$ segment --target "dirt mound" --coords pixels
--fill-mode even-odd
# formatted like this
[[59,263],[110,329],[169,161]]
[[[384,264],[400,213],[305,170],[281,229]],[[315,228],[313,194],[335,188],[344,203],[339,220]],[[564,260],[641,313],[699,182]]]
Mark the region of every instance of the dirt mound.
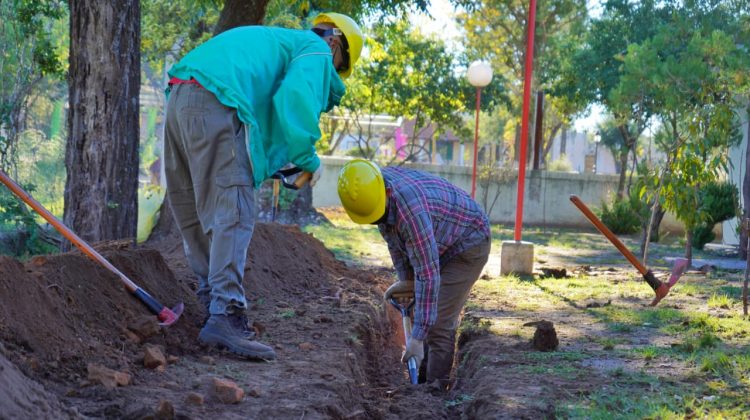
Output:
[[79,417],[75,411],[66,408],[58,401],[57,397],[45,390],[43,386],[25,376],[2,354],[2,348],[0,347],[0,392],[0,418],[44,418],[71,419]]
[[[243,281],[250,305],[249,312],[264,340],[275,347],[279,359],[273,363],[252,363],[198,344],[197,337],[205,312],[194,296],[196,281],[183,254],[181,240],[172,232],[135,249],[130,241],[97,244],[96,248],[114,265],[163,304],[172,306],[181,301],[187,306],[182,318],[168,329],[152,328],[156,318],[137,300],[125,291],[117,277],[78,252],[33,258],[26,263],[0,256],[0,341],[6,345],[8,358],[31,378],[42,383],[67,406],[77,407],[83,415],[98,417],[123,417],[151,413],[166,400],[171,402],[180,415],[199,418],[215,412],[226,418],[329,417],[444,417],[443,406],[439,398],[408,388],[399,360],[401,332],[398,316],[382,304],[382,293],[392,277],[383,271],[354,269],[341,262],[315,238],[300,231],[298,227],[257,223],[249,253]],[[247,390],[253,400],[227,407],[211,399],[211,390],[205,386],[213,377],[228,378]],[[93,363],[131,375],[134,381],[128,386],[109,390],[87,379],[87,366]],[[143,362],[145,346],[158,346],[174,361],[160,372],[144,368]],[[186,394],[197,391],[206,397],[205,406],[186,403]]]

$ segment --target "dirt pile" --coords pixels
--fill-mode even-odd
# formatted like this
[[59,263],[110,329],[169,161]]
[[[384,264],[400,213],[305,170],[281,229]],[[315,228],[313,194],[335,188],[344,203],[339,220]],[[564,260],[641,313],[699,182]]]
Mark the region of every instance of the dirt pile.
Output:
[[66,408],[58,401],[57,397],[47,391],[39,384],[25,376],[2,354],[2,348],[0,348],[0,408],[0,418],[43,418],[70,419],[78,417],[77,412]]
[[[293,226],[257,224],[243,280],[250,307],[249,314],[263,340],[276,348],[278,360],[272,363],[252,363],[198,344],[197,337],[205,312],[194,297],[196,281],[183,254],[180,240],[172,233],[134,249],[131,242],[110,242],[95,246],[109,261],[163,304],[171,306],[184,301],[186,308],[182,318],[168,329],[153,328],[154,319],[145,307],[123,289],[117,277],[78,252],[33,258],[25,263],[0,256],[0,341],[7,347],[7,356],[24,374],[47,387],[51,407],[57,397],[65,407],[76,407],[83,415],[95,417],[147,417],[166,404],[173,406],[178,415],[199,418],[219,413],[223,418],[378,417],[443,417],[441,400],[406,387],[405,372],[398,361],[400,350],[399,318],[382,304],[382,294],[391,277],[382,271],[353,269],[340,262],[318,240]],[[94,364],[133,376],[128,386],[105,387],[90,379],[87,369]],[[245,397],[237,404],[227,405],[212,397],[211,384],[216,378],[230,380],[245,391]],[[144,367],[145,349],[158,347],[171,362],[160,370]]]

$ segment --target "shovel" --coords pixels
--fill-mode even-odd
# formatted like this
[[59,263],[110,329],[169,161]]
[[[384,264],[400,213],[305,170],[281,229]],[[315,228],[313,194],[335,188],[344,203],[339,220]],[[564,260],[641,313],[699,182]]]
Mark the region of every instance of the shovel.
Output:
[[641,274],[646,282],[655,291],[655,296],[650,305],[655,306],[668,294],[670,290],[677,282],[681,276],[688,268],[688,261],[682,257],[675,260],[669,280],[664,284],[656,278],[652,271],[646,268],[635,256],[591,211],[576,195],[571,195],[570,200],[589,220],[620,252]]
[[160,322],[159,325],[168,326],[177,321],[184,309],[184,304],[180,303],[171,309],[163,305],[132,281],[115,267],[100,254],[60,221],[38,202],[27,193],[12,179],[4,172],[0,169],[0,181],[14,193],[18,197],[30,206],[65,237],[85,254],[118,276],[124,286],[130,293],[134,295],[153,313],[157,316]]
[[[390,293],[389,303],[397,309],[401,314],[404,333],[405,346],[411,334],[412,327],[411,320],[411,312],[415,303],[414,294],[414,282],[399,281],[390,287],[386,293],[387,297]],[[418,368],[415,357],[410,357],[407,362],[408,371],[411,384],[418,384]]]

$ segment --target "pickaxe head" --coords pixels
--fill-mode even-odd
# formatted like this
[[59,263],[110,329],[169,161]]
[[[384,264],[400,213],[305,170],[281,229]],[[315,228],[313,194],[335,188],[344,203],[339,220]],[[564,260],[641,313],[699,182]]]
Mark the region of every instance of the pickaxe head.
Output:
[[180,303],[171,309],[165,306],[162,309],[157,316],[159,321],[159,326],[169,326],[178,320],[184,310],[184,303]]
[[651,306],[656,306],[669,292],[672,287],[673,287],[688,268],[688,260],[684,258],[677,258],[674,262],[669,280],[665,283],[661,283],[655,290],[656,295],[650,305]]

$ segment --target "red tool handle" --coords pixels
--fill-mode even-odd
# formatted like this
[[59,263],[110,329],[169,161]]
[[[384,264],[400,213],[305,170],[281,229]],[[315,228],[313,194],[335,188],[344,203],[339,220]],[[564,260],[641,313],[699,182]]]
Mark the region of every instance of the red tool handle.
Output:
[[139,287],[129,279],[121,272],[65,225],[25,191],[13,180],[4,172],[0,169],[0,181],[7,187],[17,196],[30,206],[48,222],[53,226],[67,239],[84,253],[101,264],[120,277],[126,288],[130,293],[135,293]]
[[570,199],[573,203],[591,222],[621,253],[642,275],[646,276],[648,272],[646,268],[636,257],[596,216],[576,195],[571,195]]

